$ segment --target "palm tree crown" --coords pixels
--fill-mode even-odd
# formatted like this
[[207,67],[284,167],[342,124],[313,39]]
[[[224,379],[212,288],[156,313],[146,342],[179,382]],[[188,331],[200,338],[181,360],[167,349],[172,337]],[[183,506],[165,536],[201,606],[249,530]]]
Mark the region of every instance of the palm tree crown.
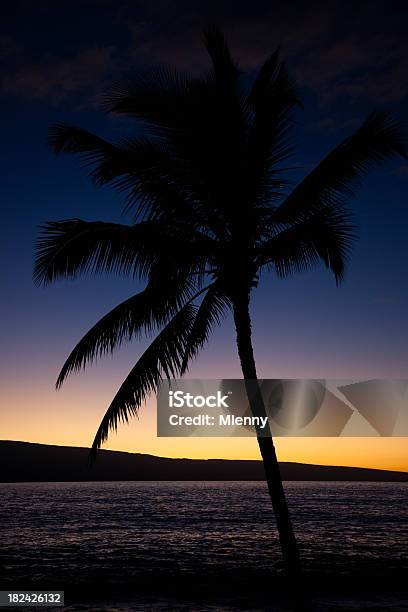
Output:
[[50,143],[55,151],[78,154],[90,168],[90,176],[97,185],[111,185],[126,195],[126,211],[134,216],[128,225],[71,219],[46,223],[38,243],[34,279],[45,283],[89,272],[125,273],[145,280],[145,289],[117,306],[92,327],[70,354],[56,382],[59,387],[67,375],[142,333],[156,333],[155,338],[136,363],[109,406],[96,435],[93,446],[94,453],[106,439],[110,430],[136,413],[146,397],[157,389],[163,377],[181,377],[227,310],[237,304],[241,295],[248,298],[262,271],[274,271],[280,278],[322,262],[334,275],[336,282],[341,282],[355,232],[347,204],[361,178],[371,166],[395,155],[405,155],[405,139],[399,124],[385,113],[372,113],[355,132],[326,156],[290,193],[284,169],[292,150],[290,139],[293,111],[300,102],[277,51],[265,62],[252,84],[246,87],[220,30],[211,28],[205,32],[205,42],[212,64],[212,72],[203,78],[193,78],[169,68],[163,67],[114,88],[103,100],[105,111],[143,120],[145,137],[129,137],[113,144],[81,128],[60,124],[51,128]]

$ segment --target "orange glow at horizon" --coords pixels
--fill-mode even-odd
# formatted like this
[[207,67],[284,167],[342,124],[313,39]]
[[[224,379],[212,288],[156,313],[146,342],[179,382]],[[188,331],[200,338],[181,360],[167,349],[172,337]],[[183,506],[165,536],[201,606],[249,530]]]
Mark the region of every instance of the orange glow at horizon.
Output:
[[[57,394],[52,385],[57,367],[32,366],[32,370],[23,376],[12,368],[0,387],[0,438],[48,444],[89,447],[106,408],[123,378],[123,372],[112,367],[112,361],[101,368],[91,369],[83,376],[69,380],[63,389]],[[156,403],[152,398],[141,408],[139,418],[133,419],[129,425],[121,424],[117,433],[113,432],[104,448],[114,450],[143,453],[169,457],[244,459],[260,459],[256,438],[157,438],[156,433]],[[330,465],[353,466],[408,471],[407,438],[356,438],[276,438],[275,442],[279,460]],[[226,375],[235,375],[233,370]]]
[[[54,394],[55,405],[52,410],[41,401],[32,397],[30,402],[18,406],[14,403],[14,410],[2,416],[0,424],[0,439],[18,440],[48,444],[89,447],[103,412],[100,397],[81,392],[81,401],[88,406],[86,411],[80,409],[70,394]],[[149,454],[168,457],[243,459],[260,459],[256,438],[157,438],[156,433],[156,418],[154,401],[149,403],[141,409],[139,419],[135,419],[128,425],[120,425],[117,433],[112,432],[105,449]],[[282,438],[276,437],[275,443],[279,460],[296,462],[376,468],[393,470],[408,471],[407,438]]]

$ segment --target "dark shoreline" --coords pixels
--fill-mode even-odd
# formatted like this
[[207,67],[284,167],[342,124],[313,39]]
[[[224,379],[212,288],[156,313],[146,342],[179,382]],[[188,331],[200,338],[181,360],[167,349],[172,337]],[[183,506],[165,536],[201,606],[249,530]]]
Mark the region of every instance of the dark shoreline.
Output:
[[[89,448],[60,446],[13,441],[0,441],[0,483],[35,482],[162,481],[251,481],[264,480],[264,473],[262,463],[256,460],[184,459],[174,459],[142,454],[105,450],[100,450],[95,465],[89,466]],[[343,481],[368,482],[408,482],[408,473],[375,469],[352,467],[315,465],[285,462],[280,462],[283,481],[328,481],[339,482]]]

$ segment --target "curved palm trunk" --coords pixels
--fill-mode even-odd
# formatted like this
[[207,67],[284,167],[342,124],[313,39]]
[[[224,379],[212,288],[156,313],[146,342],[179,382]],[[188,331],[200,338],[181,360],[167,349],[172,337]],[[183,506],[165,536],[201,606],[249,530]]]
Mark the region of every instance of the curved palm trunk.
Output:
[[[262,458],[268,487],[276,520],[285,568],[290,577],[300,576],[300,558],[289,512],[283,486],[278,462],[269,423],[262,433],[257,432],[257,439]],[[233,311],[236,333],[237,347],[249,402],[254,416],[266,416],[266,410],[257,379],[257,375],[251,338],[251,321],[249,311],[249,292],[244,292],[241,296],[237,296],[233,301]]]

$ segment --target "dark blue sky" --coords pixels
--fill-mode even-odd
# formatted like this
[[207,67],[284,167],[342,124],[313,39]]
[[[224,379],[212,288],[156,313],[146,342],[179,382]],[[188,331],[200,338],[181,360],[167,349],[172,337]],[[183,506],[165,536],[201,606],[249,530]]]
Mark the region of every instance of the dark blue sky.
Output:
[[[46,220],[71,217],[121,221],[121,199],[113,192],[92,187],[78,161],[67,157],[55,158],[46,146],[47,128],[55,121],[71,122],[113,138],[138,128],[126,121],[108,118],[98,112],[98,97],[111,81],[154,64],[167,62],[195,72],[205,70],[206,58],[201,45],[201,29],[211,18],[223,25],[243,69],[251,73],[279,43],[299,86],[305,108],[296,115],[298,126],[294,178],[302,176],[334,145],[349,134],[374,109],[388,109],[407,123],[408,49],[405,31],[408,11],[404,2],[288,2],[284,6],[267,2],[129,2],[80,0],[73,2],[3,2],[0,38],[2,122],[1,168],[2,235],[1,246],[1,300],[2,384],[6,389],[16,369],[48,386],[71,346],[98,317],[136,289],[133,281],[102,278],[60,283],[45,289],[32,285],[33,246],[39,225]],[[408,166],[402,160],[372,172],[352,204],[360,236],[343,286],[338,289],[324,268],[288,280],[264,279],[254,297],[255,345],[262,376],[393,377],[407,376],[408,294],[407,282]],[[225,324],[193,370],[200,375],[238,375],[231,327]],[[109,366],[119,381],[139,351],[134,347]],[[225,366],[225,373],[219,374],[220,362]]]

